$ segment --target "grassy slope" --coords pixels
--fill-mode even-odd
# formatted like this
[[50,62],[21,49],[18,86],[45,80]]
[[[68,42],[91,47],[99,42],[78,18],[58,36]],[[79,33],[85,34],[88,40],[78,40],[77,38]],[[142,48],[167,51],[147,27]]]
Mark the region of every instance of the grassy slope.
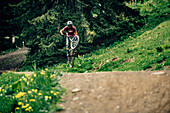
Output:
[[[135,35],[129,36],[129,38],[121,42],[116,44],[110,45],[110,47],[104,48],[97,51],[95,51],[90,54],[85,55],[78,58],[76,58],[74,68],[70,69],[67,64],[62,64],[55,67],[52,68],[54,68],[61,71],[74,72],[82,72],[89,71],[87,72],[96,71],[129,71],[150,70],[162,70],[166,68],[170,65],[170,42],[169,44],[170,36],[170,20],[169,20],[162,23],[155,28],[151,30],[145,32],[141,35],[137,36]],[[137,32],[141,32],[143,30],[141,30]]]

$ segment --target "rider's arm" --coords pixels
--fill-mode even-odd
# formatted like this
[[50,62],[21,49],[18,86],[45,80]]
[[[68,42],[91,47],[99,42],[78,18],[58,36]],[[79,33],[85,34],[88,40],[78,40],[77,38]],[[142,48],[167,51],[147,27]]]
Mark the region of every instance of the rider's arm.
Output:
[[77,35],[77,31],[76,30],[75,35]]
[[60,34],[63,35],[64,28],[60,30]]
[[76,27],[72,27],[75,29],[75,35],[77,35],[77,31]]

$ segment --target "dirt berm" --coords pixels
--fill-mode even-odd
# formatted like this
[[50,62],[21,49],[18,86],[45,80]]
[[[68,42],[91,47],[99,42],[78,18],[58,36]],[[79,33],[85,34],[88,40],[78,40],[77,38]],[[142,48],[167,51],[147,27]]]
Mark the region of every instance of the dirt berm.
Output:
[[151,71],[149,72],[108,72],[94,73],[90,73],[64,74],[61,78],[60,82],[63,87],[67,88],[67,93],[62,98],[66,101],[63,103],[59,106],[63,106],[64,110],[59,113],[170,113],[170,71]]

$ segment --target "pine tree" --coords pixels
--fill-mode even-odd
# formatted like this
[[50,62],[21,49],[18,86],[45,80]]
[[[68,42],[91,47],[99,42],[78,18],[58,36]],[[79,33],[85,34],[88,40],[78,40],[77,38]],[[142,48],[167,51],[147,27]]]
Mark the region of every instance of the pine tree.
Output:
[[[12,31],[20,37],[20,41],[25,41],[26,45],[30,48],[30,52],[28,55],[27,60],[25,65],[33,65],[35,64],[40,67],[47,65],[53,65],[54,63],[58,63],[62,61],[66,60],[65,49],[65,39],[59,35],[59,30],[65,26],[68,20],[72,20],[78,31],[78,35],[80,36],[80,43],[79,50],[80,48],[82,53],[84,49],[88,51],[94,47],[94,42],[96,46],[104,43],[108,45],[118,39],[123,35],[136,29],[135,25],[140,23],[135,20],[139,17],[138,13],[132,10],[127,8],[126,6],[122,4],[124,0],[87,0],[42,0],[23,0],[21,1],[12,3],[10,6],[12,9],[12,13],[14,14],[14,18],[10,20],[10,24],[16,29]],[[133,13],[138,14],[135,16],[133,16]]]

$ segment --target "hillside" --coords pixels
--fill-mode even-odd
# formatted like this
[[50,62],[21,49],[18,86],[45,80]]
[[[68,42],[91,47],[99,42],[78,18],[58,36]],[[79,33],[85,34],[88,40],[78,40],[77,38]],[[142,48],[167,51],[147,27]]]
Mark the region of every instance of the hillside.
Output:
[[[79,57],[75,59],[75,64],[74,68],[69,69],[67,64],[62,64],[55,67],[52,68],[54,68],[61,71],[74,72],[84,72],[105,71],[130,71],[151,70],[162,70],[166,69],[169,70],[170,60],[170,42],[169,44],[170,36],[170,20],[163,22],[153,29],[149,30],[149,31],[142,29],[139,31],[135,32],[126,39],[124,41],[118,42],[113,42],[115,43],[109,46],[109,47],[94,51],[89,54],[84,55]],[[144,32],[140,35],[136,35],[140,32]]]

